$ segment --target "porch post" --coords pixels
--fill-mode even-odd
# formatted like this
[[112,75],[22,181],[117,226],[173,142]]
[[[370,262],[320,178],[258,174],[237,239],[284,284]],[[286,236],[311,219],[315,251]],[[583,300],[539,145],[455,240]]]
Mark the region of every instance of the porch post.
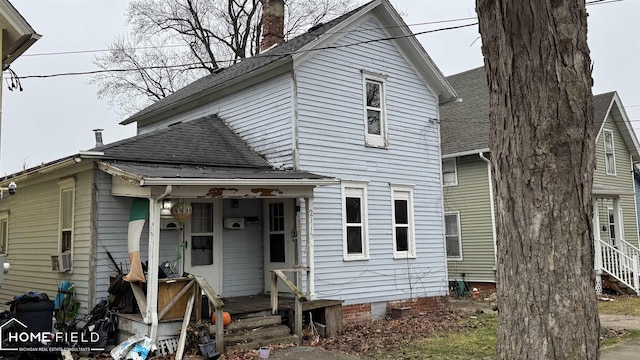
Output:
[[315,278],[314,251],[314,241],[313,218],[313,197],[305,197],[306,232],[307,252],[307,284],[309,295],[309,300],[315,300],[316,297],[315,292],[315,283],[314,276]]
[[594,231],[594,251],[595,255],[594,264],[594,268],[596,277],[595,282],[596,294],[601,295],[603,289],[601,276],[602,272],[602,252],[600,242],[601,240],[600,235],[599,212],[597,204],[597,200],[595,197],[592,202],[597,205],[593,207],[593,219],[592,223]]
[[149,207],[149,237],[148,252],[147,299],[146,318],[151,319],[151,328],[149,336],[154,342],[156,340],[158,319],[157,314],[158,285],[159,253],[160,217],[160,203],[154,198],[150,198]]
[[620,199],[621,198],[617,197],[613,199],[613,214],[615,233],[615,244],[619,247],[624,243],[620,240],[623,240],[622,234],[623,234],[622,228],[622,224],[620,216]]

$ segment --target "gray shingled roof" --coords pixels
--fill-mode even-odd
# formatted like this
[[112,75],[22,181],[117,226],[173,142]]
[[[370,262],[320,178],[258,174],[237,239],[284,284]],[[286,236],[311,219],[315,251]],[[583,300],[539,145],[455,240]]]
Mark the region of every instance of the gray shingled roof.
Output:
[[272,169],[271,165],[250,148],[245,142],[230,129],[221,118],[211,115],[192,121],[175,125],[94,148],[92,151],[100,151],[104,153],[103,159],[112,160],[184,165],[185,164],[226,167],[239,167],[265,169]]
[[[441,142],[442,155],[447,155],[489,149],[490,122],[489,117],[489,93],[483,66],[447,77],[447,79],[462,100],[461,102],[450,102],[442,105],[440,109]],[[615,92],[603,93],[593,97],[594,117],[594,128],[597,132],[603,123]]]
[[161,99],[121,122],[121,124],[127,124],[136,121],[136,119],[162,108],[167,108],[178,103],[183,100],[197,94],[201,94],[211,89],[242,76],[262,68],[277,61],[291,56],[304,47],[369,4],[369,2],[341,16],[326,23],[311,28],[308,32],[304,33],[261,54],[244,59],[238,63],[223,69],[216,73],[205,76],[166,97]]

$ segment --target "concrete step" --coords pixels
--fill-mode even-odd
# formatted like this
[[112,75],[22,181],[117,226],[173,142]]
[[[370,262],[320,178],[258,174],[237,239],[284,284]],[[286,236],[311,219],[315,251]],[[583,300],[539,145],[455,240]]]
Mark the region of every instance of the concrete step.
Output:
[[227,351],[241,350],[245,351],[250,350],[254,350],[258,349],[263,346],[268,345],[290,344],[292,343],[296,344],[300,341],[296,335],[289,335],[281,337],[278,338],[268,339],[260,341],[254,341],[229,345],[225,346]]
[[[265,327],[277,325],[281,325],[281,321],[282,321],[280,316],[274,315],[276,316],[271,316],[255,317],[247,318],[231,322],[226,328],[229,333],[245,330]],[[212,325],[212,330],[215,334],[215,325]]]

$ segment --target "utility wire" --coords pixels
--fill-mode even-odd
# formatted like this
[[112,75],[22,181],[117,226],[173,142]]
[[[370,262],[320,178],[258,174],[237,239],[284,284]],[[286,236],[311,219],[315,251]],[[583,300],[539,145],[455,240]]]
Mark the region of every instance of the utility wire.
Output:
[[[270,54],[268,53],[256,55],[250,58],[271,57],[280,57],[293,55],[308,52],[321,50],[342,48],[383,41],[387,41],[406,38],[419,35],[468,27],[477,25],[478,23],[469,24],[429,30],[406,35],[361,41],[349,44],[328,46],[284,53],[278,53]],[[65,76],[90,75],[99,73],[120,72],[173,68],[197,69],[202,67],[197,67],[198,63],[183,64],[156,66],[148,66],[136,68],[122,69],[110,69],[96,70],[77,72],[58,73],[42,75],[30,75],[17,77],[18,79],[41,78],[49,78]],[[234,63],[241,59],[233,60],[219,60],[218,63]]]

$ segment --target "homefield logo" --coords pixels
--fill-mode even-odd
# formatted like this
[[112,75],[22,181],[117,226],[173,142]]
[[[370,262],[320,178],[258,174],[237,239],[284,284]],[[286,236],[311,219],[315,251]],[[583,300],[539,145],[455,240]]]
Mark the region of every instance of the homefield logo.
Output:
[[76,351],[103,351],[104,348],[91,346],[100,344],[104,336],[97,332],[86,332],[78,330],[56,333],[46,331],[42,332],[31,332],[26,325],[17,319],[13,318],[0,327],[0,351],[19,351],[58,352],[63,350]]

